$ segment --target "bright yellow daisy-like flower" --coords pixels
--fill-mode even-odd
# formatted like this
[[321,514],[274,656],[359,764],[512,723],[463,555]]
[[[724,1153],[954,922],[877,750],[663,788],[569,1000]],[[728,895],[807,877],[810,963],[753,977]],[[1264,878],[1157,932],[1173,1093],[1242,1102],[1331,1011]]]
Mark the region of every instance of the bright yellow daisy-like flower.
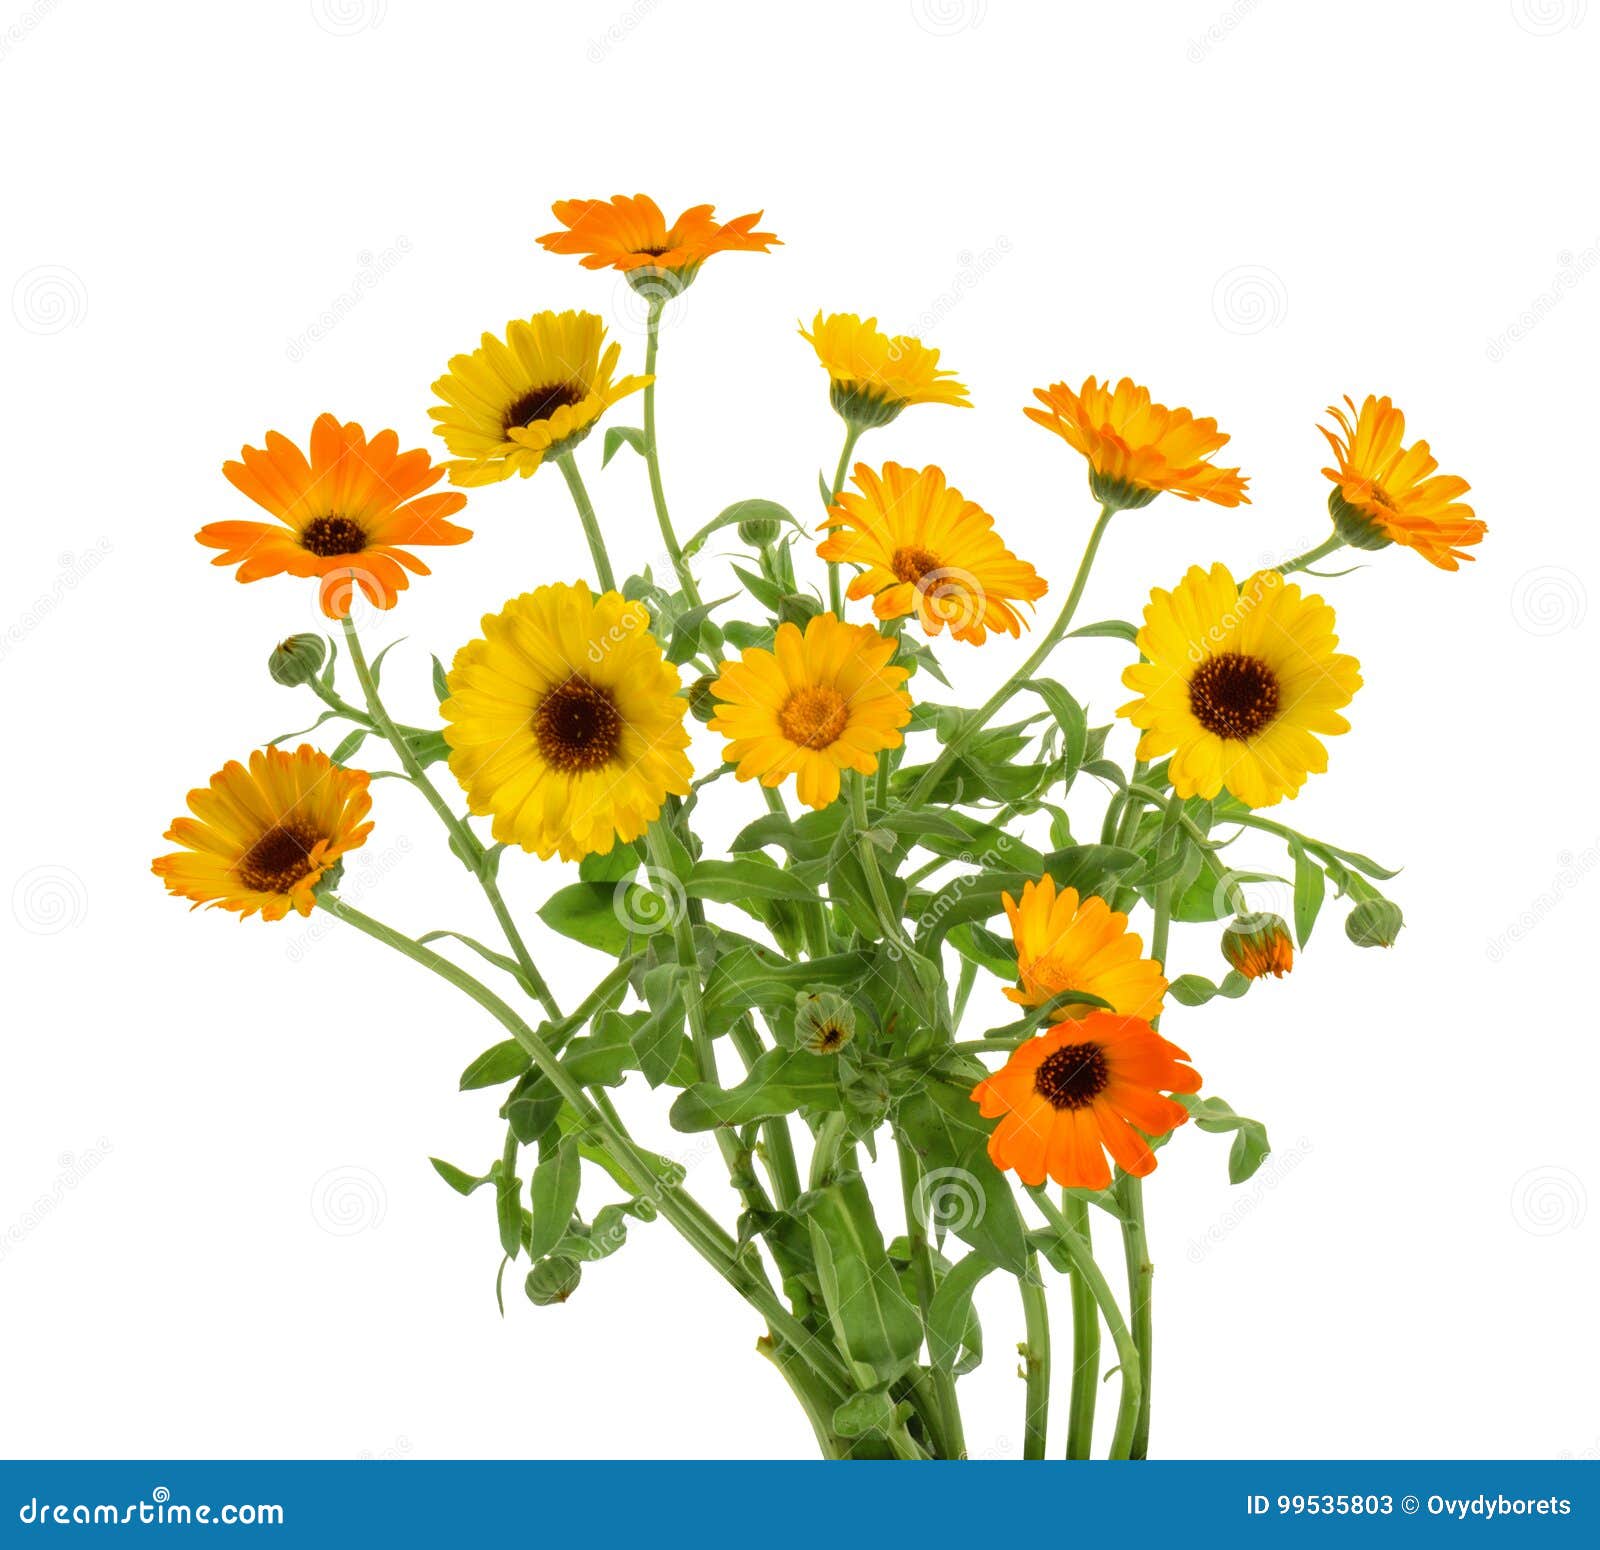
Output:
[[568,200],[555,202],[551,211],[566,229],[539,237],[539,244],[553,253],[582,255],[579,263],[587,269],[611,268],[629,274],[641,271],[672,274],[686,284],[706,258],[721,252],[764,252],[781,241],[772,233],[753,230],[762,212],[740,216],[726,223],[717,223],[712,205],[693,206],[669,225],[658,205],[645,194],[613,197],[610,201]]
[[447,678],[450,693],[441,706],[452,771],[466,792],[471,813],[491,816],[494,839],[547,857],[575,860],[637,839],[660,813],[668,794],[688,795],[691,769],[678,672],[665,659],[644,607],[613,591],[594,596],[585,583],[546,585],[509,601],[499,613],[483,617],[484,635],[459,649]]
[[293,753],[274,747],[251,753],[248,767],[234,760],[210,778],[209,786],[190,791],[187,801],[191,816],[176,818],[164,837],[184,848],[153,860],[152,869],[172,894],[202,904],[274,921],[283,919],[291,909],[308,916],[314,907],[314,888],[345,853],[363,844],[371,829],[367,773],[334,765],[326,754],[304,744]]
[[817,547],[821,558],[863,567],[847,588],[851,600],[872,596],[875,616],[890,620],[915,613],[928,635],[938,635],[948,626],[956,639],[982,645],[990,629],[1018,637],[1023,623],[1009,602],[1017,600],[1033,603],[1048,587],[1030,564],[1017,558],[999,539],[989,514],[948,484],[937,466],[918,471],[888,462],[880,474],[859,463],[852,474],[860,493],[843,492],[823,526],[831,535]]
[[1394,542],[1413,549],[1439,568],[1456,571],[1461,560],[1474,558],[1459,547],[1480,543],[1488,528],[1469,506],[1456,499],[1470,489],[1468,482],[1457,476],[1436,474],[1438,464],[1425,440],[1404,447],[1405,415],[1387,398],[1367,396],[1359,410],[1347,396],[1348,415],[1336,405],[1328,407],[1341,433],[1318,426],[1334,451],[1338,467],[1322,469],[1335,486],[1328,500],[1337,530],[1347,544],[1373,550]]
[[1146,660],[1125,669],[1122,682],[1141,696],[1118,711],[1144,731],[1136,755],[1147,762],[1171,753],[1170,780],[1179,797],[1214,798],[1224,787],[1250,808],[1268,806],[1297,793],[1309,773],[1325,771],[1328,753],[1317,737],[1346,733],[1350,725],[1340,713],[1361,683],[1358,661],[1336,651],[1335,614],[1320,596],[1306,596],[1276,571],[1261,572],[1237,586],[1227,569],[1218,563],[1208,572],[1193,566],[1174,590],[1153,589],[1136,642]]
[[[1084,991],[1109,1003],[1112,1011],[1150,1021],[1159,1016],[1168,983],[1158,964],[1142,955],[1142,937],[1128,930],[1128,916],[1112,909],[1102,897],[1080,895],[1072,887],[1059,890],[1049,874],[1024,884],[1020,902],[1007,893],[1002,896],[1017,952],[1020,988],[1006,988],[1006,997],[1025,1006],[1040,1005],[1067,990]],[[1064,1007],[1062,1017],[1086,1016],[1089,1005]]]
[[462,544],[473,535],[446,519],[463,508],[467,498],[457,491],[423,494],[445,474],[422,449],[400,452],[397,433],[386,429],[368,441],[361,426],[323,413],[311,427],[309,460],[296,444],[274,430],[266,433],[264,450],[245,445],[240,460],[224,463],[223,474],[236,488],[277,519],[274,523],[231,520],[208,524],[195,535],[200,544],[223,551],[212,564],[238,566],[237,580],[246,583],[279,574],[318,579],[321,609],[330,619],[347,616],[357,588],[379,609],[392,608],[409,584],[407,571],[426,576],[430,568],[408,551],[413,546]]
[[825,315],[819,310],[808,333],[802,325],[800,335],[812,344],[830,379],[830,400],[836,412],[853,426],[864,429],[889,423],[908,405],[930,403],[971,408],[966,387],[954,378],[954,371],[938,367],[939,351],[925,346],[913,336],[886,336],[876,326],[876,318],[861,319],[855,314]]
[[911,713],[911,699],[902,686],[910,670],[891,664],[896,644],[871,627],[845,624],[828,612],[811,617],[804,631],[791,622],[777,629],[773,650],[746,648],[739,662],[727,662],[711,689],[717,712],[707,725],[727,737],[724,758],[735,765],[738,780],[758,778],[764,786],[775,787],[794,774],[800,801],[813,808],[825,807],[840,796],[842,769],[873,773],[880,752],[899,746]]
[[570,452],[614,403],[648,385],[652,378],[634,375],[612,379],[621,352],[618,343],[604,344],[604,322],[593,313],[544,312],[507,324],[504,340],[485,332],[479,350],[451,358],[447,374],[433,383],[433,391],[445,404],[428,409],[447,448],[458,460],[447,465],[454,485],[475,486],[533,474],[546,458]]
[[1231,438],[1218,430],[1215,419],[1198,419],[1186,408],[1170,409],[1153,401],[1148,390],[1124,378],[1113,387],[1090,376],[1076,393],[1063,382],[1034,392],[1045,408],[1025,407],[1027,417],[1059,435],[1089,461],[1091,489],[1097,500],[1118,510],[1144,507],[1165,491],[1190,501],[1205,500],[1229,507],[1248,502],[1245,479],[1237,468],[1218,468],[1207,460]]

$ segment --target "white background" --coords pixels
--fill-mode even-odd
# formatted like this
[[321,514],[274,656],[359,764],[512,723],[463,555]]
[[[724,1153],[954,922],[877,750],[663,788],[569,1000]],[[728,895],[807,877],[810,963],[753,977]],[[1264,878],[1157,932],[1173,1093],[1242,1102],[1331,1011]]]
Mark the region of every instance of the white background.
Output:
[[[0,1080],[0,1448],[34,1455],[755,1455],[809,1452],[810,1432],[753,1344],[758,1323],[662,1225],[643,1229],[561,1309],[495,1308],[492,1202],[453,1196],[425,1158],[486,1167],[500,1145],[494,1094],[457,1095],[457,1072],[499,1034],[447,988],[336,926],[187,914],[147,872],[188,786],[316,710],[263,672],[274,639],[315,624],[311,588],[284,578],[240,588],[191,539],[203,521],[256,515],[218,469],[271,427],[301,439],[323,409],[429,443],[428,386],[451,354],[539,307],[603,310],[639,369],[640,315],[614,277],[535,249],[553,198],[650,190],[669,210],[713,200],[724,218],[762,207],[783,248],[712,260],[667,327],[660,411],[669,494],[685,531],[741,496],[775,497],[809,518],[840,433],[797,321],[822,305],[927,335],[971,387],[976,410],[916,409],[865,442],[864,457],[940,463],[1062,595],[1093,513],[1077,458],[1019,413],[1034,385],[1124,371],[1229,429],[1255,503],[1233,512],[1166,499],[1115,523],[1082,617],[1135,616],[1147,588],[1219,557],[1240,570],[1308,548],[1326,529],[1319,413],[1341,394],[1392,393],[1491,526],[1478,563],[1450,576],[1397,549],[1327,587],[1367,678],[1329,771],[1280,817],[1395,864],[1409,927],[1392,953],[1354,950],[1332,905],[1292,979],[1169,1020],[1215,1092],[1268,1123],[1279,1151],[1252,1185],[1228,1187],[1225,1139],[1180,1132],[1148,1188],[1158,1279],[1155,1451],[1168,1456],[1594,1455],[1599,1162],[1592,974],[1600,827],[1593,799],[1594,335],[1600,292],[1593,100],[1600,20],[1582,0],[1094,5],[922,0],[780,9],[674,0],[521,5],[362,0],[150,7],[38,0],[4,33],[0,109],[9,156],[0,249],[7,482],[3,595],[5,1029]],[[470,546],[446,551],[372,638],[406,634],[387,676],[399,714],[428,718],[428,651],[448,656],[507,595],[587,567],[561,481],[548,475],[472,494]],[[388,783],[348,891],[403,928],[489,929],[420,801]],[[1018,1310],[997,1277],[982,1297],[989,1360],[963,1387],[975,1455],[1019,1449]],[[628,452],[601,474],[596,436],[582,454],[612,548],[629,569],[659,554],[642,467]],[[731,1220],[731,1198],[701,1143],[669,1132],[660,1101],[627,1092],[641,1137],[693,1162],[695,1188]],[[1064,649],[1054,668],[1109,718],[1127,648],[1106,640]],[[978,696],[1026,647],[943,650]],[[507,888],[529,913],[572,869],[512,858]],[[570,943],[544,952],[570,1005],[604,964]],[[1219,972],[1214,927],[1179,931],[1173,969]],[[723,833],[760,809],[751,789],[716,787]]]

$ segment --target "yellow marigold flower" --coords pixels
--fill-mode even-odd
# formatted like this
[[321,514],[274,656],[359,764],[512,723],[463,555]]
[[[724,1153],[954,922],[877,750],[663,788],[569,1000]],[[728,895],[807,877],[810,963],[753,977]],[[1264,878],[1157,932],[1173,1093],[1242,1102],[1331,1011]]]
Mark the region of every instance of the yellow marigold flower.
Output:
[[1227,569],[1218,563],[1208,572],[1192,566],[1175,590],[1153,589],[1136,642],[1146,660],[1125,669],[1122,682],[1141,696],[1118,711],[1144,731],[1136,755],[1147,762],[1171,753],[1170,780],[1179,797],[1214,798],[1224,787],[1249,807],[1266,807],[1297,793],[1309,773],[1325,771],[1328,755],[1318,737],[1345,733],[1350,725],[1340,713],[1362,682],[1356,658],[1336,653],[1335,614],[1320,596],[1302,597],[1299,587],[1274,570],[1256,574],[1237,586]]
[[739,781],[758,778],[764,786],[775,787],[794,774],[800,801],[813,808],[825,807],[839,797],[841,769],[873,773],[879,752],[899,746],[911,712],[911,698],[902,687],[909,669],[891,664],[896,644],[871,627],[842,623],[830,612],[811,617],[803,633],[793,622],[779,625],[772,649],[746,648],[739,662],[727,662],[711,691],[718,704],[709,728],[726,736],[725,760],[735,764]]
[[907,405],[932,403],[971,408],[966,387],[954,379],[954,372],[938,367],[939,353],[912,336],[887,336],[877,329],[875,317],[863,321],[855,314],[825,315],[819,310],[808,333],[802,325],[799,333],[811,344],[830,378],[830,400],[835,410],[850,424],[862,429],[889,424]]
[[495,840],[571,861],[637,839],[660,812],[668,794],[688,795],[691,772],[678,675],[651,634],[645,608],[613,591],[594,596],[582,581],[544,586],[513,599],[482,621],[484,635],[459,648],[448,676],[449,697],[442,704],[451,770],[466,792],[471,813],[491,816]]
[[1294,951],[1287,924],[1281,917],[1271,913],[1251,913],[1237,916],[1224,931],[1221,944],[1222,953],[1233,969],[1252,981],[1271,974],[1278,979],[1293,969]]
[[577,445],[612,404],[650,384],[651,377],[627,376],[613,380],[621,345],[604,345],[604,322],[593,313],[545,312],[507,324],[504,340],[485,332],[479,349],[450,359],[447,374],[433,383],[433,392],[445,402],[427,411],[456,462],[447,464],[452,484],[475,486],[533,474],[546,457],[562,455]]
[[590,269],[611,268],[626,273],[642,270],[673,273],[686,283],[708,256],[725,251],[766,252],[781,241],[774,234],[753,230],[763,212],[743,215],[726,223],[715,222],[713,205],[692,206],[669,225],[659,207],[647,195],[613,196],[609,202],[594,200],[556,201],[551,211],[566,229],[538,237],[539,244],[553,253],[582,255],[580,265]]
[[1026,416],[1059,435],[1090,462],[1090,487],[1097,500],[1116,509],[1133,509],[1149,504],[1158,494],[1169,492],[1191,501],[1204,500],[1230,507],[1249,502],[1239,468],[1218,468],[1207,460],[1231,438],[1219,432],[1215,419],[1196,419],[1187,408],[1170,409],[1152,401],[1149,391],[1124,377],[1114,388],[1090,376],[1077,393],[1062,382],[1034,392],[1045,408],[1025,407]]
[[[1128,917],[1097,896],[1081,896],[1072,887],[1059,890],[1050,875],[1024,884],[1020,902],[1006,892],[1002,897],[1017,952],[1020,988],[1006,988],[1006,997],[1024,1006],[1039,1005],[1068,990],[1084,991],[1107,1001],[1113,1011],[1149,1021],[1159,1016],[1168,983],[1158,964],[1142,955],[1142,938],[1128,929]],[[1061,1017],[1081,1018],[1092,1008],[1086,1005],[1064,1007]]]
[[190,817],[177,817],[164,837],[184,848],[153,860],[152,869],[172,894],[205,905],[274,921],[283,919],[291,908],[306,916],[314,909],[314,888],[345,853],[361,845],[371,830],[367,773],[335,766],[326,754],[304,744],[292,754],[274,747],[251,753],[248,767],[233,760],[187,797]]
[[208,524],[195,535],[200,544],[223,551],[212,563],[219,566],[238,565],[236,580],[245,583],[279,574],[318,579],[321,609],[330,619],[347,616],[357,587],[380,609],[392,608],[409,584],[408,572],[429,575],[428,566],[408,551],[413,546],[463,544],[472,534],[445,519],[462,510],[467,498],[458,492],[423,494],[445,474],[422,449],[400,451],[397,433],[386,429],[368,441],[361,426],[324,413],[314,422],[309,439],[309,460],[296,444],[274,430],[266,433],[264,450],[245,445],[240,460],[222,465],[228,481],[277,520],[273,523],[231,520]]
[[1328,406],[1342,434],[1318,426],[1332,447],[1338,466],[1321,470],[1335,485],[1328,501],[1338,532],[1347,544],[1373,550],[1394,542],[1413,549],[1439,568],[1456,571],[1462,559],[1473,559],[1458,546],[1480,543],[1488,526],[1457,498],[1471,488],[1461,477],[1435,474],[1438,466],[1425,440],[1403,447],[1405,419],[1389,398],[1367,396],[1358,412],[1352,399],[1346,397],[1349,415],[1336,406]]

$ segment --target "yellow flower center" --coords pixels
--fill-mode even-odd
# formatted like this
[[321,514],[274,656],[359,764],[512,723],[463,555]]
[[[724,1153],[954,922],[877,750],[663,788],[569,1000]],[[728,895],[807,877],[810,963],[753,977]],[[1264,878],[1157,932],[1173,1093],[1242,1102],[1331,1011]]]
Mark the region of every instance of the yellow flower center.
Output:
[[582,401],[586,394],[581,385],[568,381],[563,381],[533,388],[516,399],[506,410],[502,418],[503,429],[524,428],[552,417],[558,409],[574,405]]
[[896,548],[891,559],[891,569],[901,583],[920,583],[925,575],[940,568],[940,559],[927,550],[913,546]]
[[261,836],[236,865],[236,873],[247,888],[264,893],[286,893],[317,869],[311,863],[310,854],[322,837],[308,823],[293,820],[274,826]]
[[367,536],[363,528],[352,519],[338,515],[326,515],[313,518],[301,532],[299,540],[302,547],[319,558],[359,553],[367,546]]
[[576,676],[546,692],[535,710],[532,726],[540,752],[551,767],[564,774],[584,773],[600,768],[615,759],[625,723],[609,691]]
[[1058,1110],[1075,1110],[1088,1106],[1110,1083],[1108,1062],[1100,1045],[1086,1043],[1063,1046],[1044,1058],[1036,1070],[1034,1082],[1036,1092]]
[[1280,707],[1280,690],[1276,675],[1262,659],[1237,652],[1226,652],[1203,661],[1189,682],[1190,709],[1204,729],[1223,739],[1245,740],[1259,733],[1275,719]]
[[848,725],[849,711],[844,697],[833,686],[809,686],[797,690],[788,697],[778,714],[779,727],[785,738],[796,745],[811,749],[822,749],[836,742]]

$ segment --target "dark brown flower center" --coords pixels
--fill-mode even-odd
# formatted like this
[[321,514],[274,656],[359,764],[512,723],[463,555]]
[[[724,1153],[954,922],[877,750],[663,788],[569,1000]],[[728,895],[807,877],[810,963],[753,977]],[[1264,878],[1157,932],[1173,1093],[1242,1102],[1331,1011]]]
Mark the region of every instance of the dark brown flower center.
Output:
[[1191,711],[1206,730],[1224,739],[1245,740],[1256,735],[1272,722],[1280,709],[1279,681],[1270,667],[1260,659],[1234,651],[1208,658],[1200,665],[1189,682],[1189,699]]
[[300,542],[303,548],[320,558],[359,553],[367,546],[367,534],[358,523],[347,517],[336,515],[326,515],[313,518],[300,533]]
[[578,404],[586,395],[585,389],[580,385],[567,380],[533,388],[516,399],[506,410],[503,417],[503,429],[525,428],[537,422],[549,419],[558,409]]
[[891,558],[891,568],[899,582],[920,583],[925,575],[940,568],[940,562],[937,556],[920,547],[909,546],[896,549]]
[[1035,1090],[1057,1110],[1075,1110],[1088,1106],[1110,1084],[1109,1068],[1103,1050],[1096,1044],[1065,1045],[1043,1058],[1035,1073]]
[[323,837],[304,821],[290,820],[272,827],[257,840],[236,865],[236,873],[247,888],[266,893],[287,893],[316,869],[311,860],[311,852]]
[[837,741],[848,725],[849,715],[847,703],[838,690],[830,686],[809,686],[795,691],[785,702],[778,714],[779,729],[790,742],[809,749],[822,749]]
[[610,692],[576,675],[545,693],[535,710],[532,726],[541,754],[551,767],[563,773],[581,773],[596,770],[611,762],[617,754],[625,723]]

